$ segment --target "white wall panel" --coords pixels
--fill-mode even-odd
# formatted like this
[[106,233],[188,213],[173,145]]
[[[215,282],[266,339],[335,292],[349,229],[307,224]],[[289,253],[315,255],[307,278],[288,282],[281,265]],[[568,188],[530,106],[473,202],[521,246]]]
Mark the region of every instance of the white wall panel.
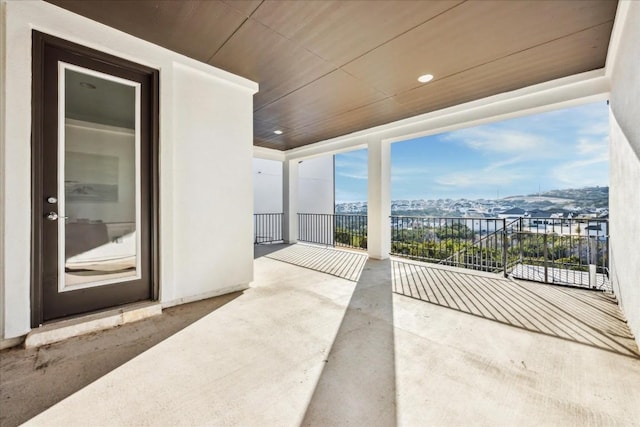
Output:
[[610,257],[611,278],[615,293],[637,341],[640,343],[640,157],[640,2],[633,1],[624,6],[628,6],[626,20],[615,57],[611,76],[610,159]]
[[334,163],[332,154],[327,156],[319,157],[302,161],[299,165],[299,187],[298,192],[299,200],[298,209],[300,213],[307,213],[330,214],[334,214]]

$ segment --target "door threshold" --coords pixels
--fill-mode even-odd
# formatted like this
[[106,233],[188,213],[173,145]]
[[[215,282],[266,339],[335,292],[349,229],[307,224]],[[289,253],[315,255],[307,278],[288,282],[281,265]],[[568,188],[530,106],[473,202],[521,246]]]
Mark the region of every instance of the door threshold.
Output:
[[54,321],[31,331],[26,335],[24,343],[24,348],[34,348],[68,339],[74,337],[104,330],[151,317],[161,314],[162,310],[162,305],[156,301],[145,301],[147,302],[136,303],[82,316]]

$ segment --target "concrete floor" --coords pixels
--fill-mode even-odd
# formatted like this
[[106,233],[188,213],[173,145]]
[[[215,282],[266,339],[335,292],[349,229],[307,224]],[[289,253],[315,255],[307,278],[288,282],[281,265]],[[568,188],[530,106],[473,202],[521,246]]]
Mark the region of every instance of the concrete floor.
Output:
[[[591,299],[596,294],[575,294],[567,288],[561,292],[544,285],[513,283],[518,292],[502,287],[501,292],[475,292],[465,307],[463,300],[441,303],[425,293],[423,299],[411,294],[421,271],[399,273],[396,261],[367,261],[359,273],[350,280],[295,265],[295,258],[306,259],[304,246],[259,248],[252,287],[105,375],[29,421],[26,425],[292,425],[439,425],[581,425],[640,425],[640,361],[638,351],[614,305]],[[73,352],[70,342],[60,344],[60,359],[24,362],[31,366],[45,366],[32,375],[47,375],[54,391],[79,372],[51,369],[67,364]],[[13,382],[5,380],[7,372],[18,378],[19,361],[7,364],[2,353],[3,411],[29,407],[28,392],[5,401],[5,389],[13,389]],[[465,282],[447,269],[447,277],[455,283],[450,292],[459,294]],[[493,314],[480,308],[480,300],[484,306],[504,307]],[[583,302],[568,315],[559,315],[578,300]],[[532,298],[528,286],[547,290]],[[590,306],[600,317],[590,326]],[[33,385],[33,396],[40,391]]]
[[17,426],[45,410],[113,370],[194,322],[241,295],[241,292],[165,309],[162,316],[157,316],[134,323],[127,324],[105,331],[72,338],[65,341],[30,349],[15,348],[0,351],[0,426],[4,427]]

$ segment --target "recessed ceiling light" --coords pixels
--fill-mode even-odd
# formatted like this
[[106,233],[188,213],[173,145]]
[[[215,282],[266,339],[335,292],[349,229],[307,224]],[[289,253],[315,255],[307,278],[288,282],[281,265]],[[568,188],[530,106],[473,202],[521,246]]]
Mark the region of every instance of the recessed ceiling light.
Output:
[[279,135],[283,134],[283,131],[281,130],[276,130],[275,129],[274,134]]
[[418,77],[418,81],[422,83],[426,83],[432,80],[435,77],[431,74],[425,74]]
[[80,82],[79,85],[84,88],[91,89],[96,89],[96,86],[90,83],[86,82]]

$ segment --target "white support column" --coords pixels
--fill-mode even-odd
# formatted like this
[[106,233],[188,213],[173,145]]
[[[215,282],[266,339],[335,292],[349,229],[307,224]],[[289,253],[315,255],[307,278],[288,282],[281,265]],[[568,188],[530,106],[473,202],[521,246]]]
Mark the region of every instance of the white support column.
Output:
[[369,257],[376,259],[388,259],[391,248],[390,224],[391,206],[391,155],[390,144],[371,136],[368,145],[368,236],[367,241]]
[[283,163],[283,204],[284,217],[283,232],[283,238],[286,243],[296,243],[298,239],[298,185],[299,181],[298,172],[299,168],[297,160],[285,160]]

